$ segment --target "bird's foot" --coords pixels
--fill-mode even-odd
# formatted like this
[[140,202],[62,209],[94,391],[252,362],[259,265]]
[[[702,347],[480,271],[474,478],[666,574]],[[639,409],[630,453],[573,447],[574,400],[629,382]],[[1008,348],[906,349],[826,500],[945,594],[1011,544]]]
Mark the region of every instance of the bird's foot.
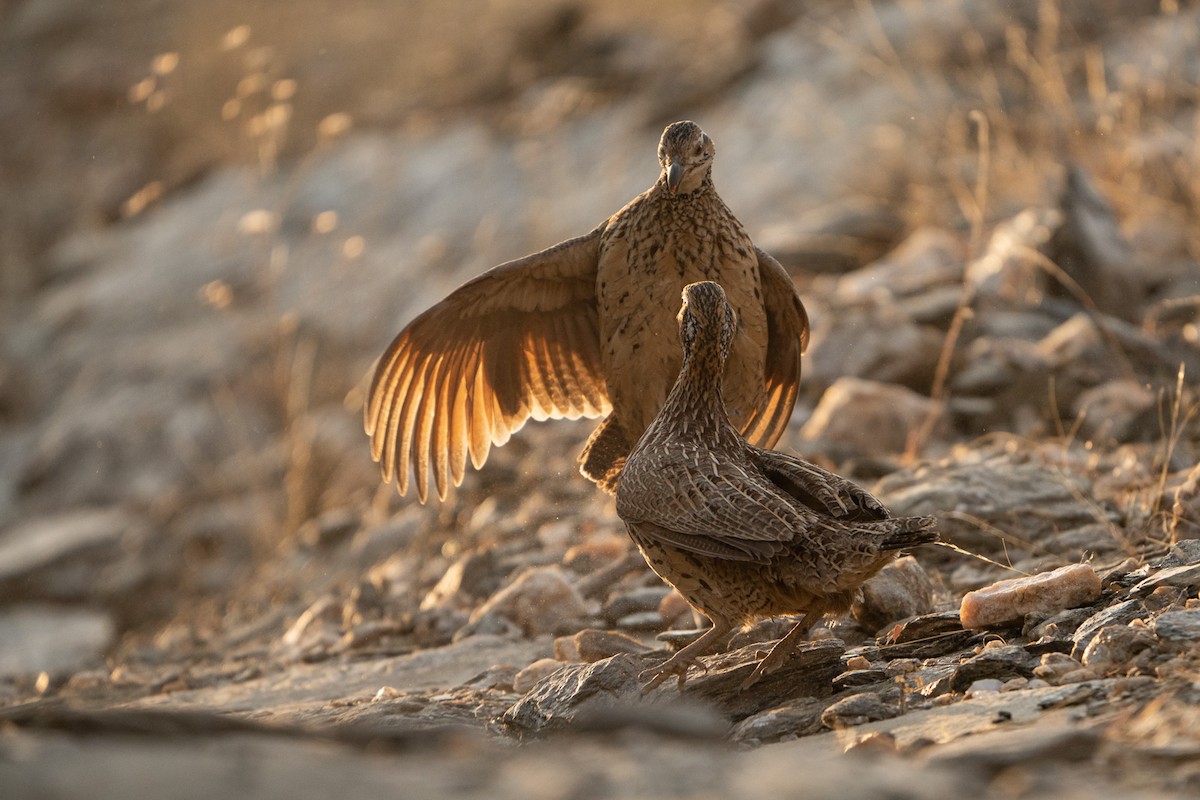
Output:
[[698,666],[704,669],[703,664],[696,658],[679,651],[657,666],[642,671],[638,676],[638,680],[643,683],[642,691],[643,695],[648,693],[672,675],[677,676],[677,689],[682,690],[685,684],[687,673],[692,666]]
[[767,675],[775,671],[784,665],[792,655],[793,642],[786,642],[786,637],[775,644],[758,664],[754,670],[741,685],[742,690],[749,689]]

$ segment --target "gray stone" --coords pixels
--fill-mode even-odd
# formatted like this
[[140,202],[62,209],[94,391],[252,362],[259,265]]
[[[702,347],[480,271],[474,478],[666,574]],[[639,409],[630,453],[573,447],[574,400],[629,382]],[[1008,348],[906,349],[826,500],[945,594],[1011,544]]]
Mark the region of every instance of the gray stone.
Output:
[[567,664],[540,681],[503,715],[502,722],[508,729],[520,735],[543,734],[568,728],[580,714],[636,704],[641,698],[641,685],[636,676],[654,662],[652,658],[622,654],[590,664]]
[[929,614],[902,621],[890,627],[881,637],[880,651],[890,658],[932,658],[956,652],[973,640],[981,638],[980,633],[963,630],[957,610]]
[[662,598],[672,591],[669,586],[656,586],[642,587],[613,594],[605,602],[601,610],[602,617],[610,624],[614,624],[623,617],[640,612],[657,611]]
[[977,679],[967,687],[966,691],[967,697],[977,694],[1000,692],[1006,683],[996,678]]
[[980,733],[931,749],[926,755],[928,763],[993,774],[1009,767],[1027,768],[1041,764],[1086,761],[1094,755],[1100,743],[1100,734],[1092,729],[1060,726],[1049,727],[1043,730],[1023,726],[1019,729]]
[[931,612],[933,608],[933,585],[927,573],[918,561],[911,556],[905,556],[890,563],[863,585],[860,596],[852,607],[852,614],[867,630],[878,631],[889,623]]
[[1155,638],[1151,631],[1145,628],[1126,625],[1110,625],[1099,630],[1083,651],[1081,661],[1083,665],[1094,669],[1102,673],[1110,671],[1124,672],[1130,665],[1135,656],[1155,644]]
[[562,568],[554,566],[529,568],[493,595],[481,606],[472,613],[469,624],[474,626],[487,616],[501,615],[516,623],[525,634],[529,636],[555,632],[564,626],[585,618],[588,614],[588,609],[583,599],[572,585]]
[[916,324],[903,315],[900,310],[887,305],[880,307],[842,309],[828,321],[814,323],[813,340],[820,343],[807,359],[805,380],[817,387],[831,387],[841,380],[853,378],[900,385],[912,389],[925,389],[930,385],[940,353],[944,334],[933,326]]
[[924,295],[932,289],[949,286],[959,289],[963,273],[964,253],[961,238],[947,231],[930,228],[923,228],[916,231],[890,253],[870,265],[841,277],[836,284],[836,296],[842,302],[853,305],[880,302],[892,303],[899,298]]
[[1091,616],[1078,627],[1072,638],[1073,646],[1071,655],[1076,658],[1080,658],[1087,647],[1100,630],[1111,625],[1118,625],[1125,624],[1145,615],[1146,610],[1142,600],[1130,599],[1104,609]]
[[518,580],[514,575],[514,558],[505,558],[498,548],[490,548],[468,551],[451,563],[438,582],[422,599],[420,610],[445,609],[472,610],[482,601],[498,593]]
[[665,622],[661,614],[655,610],[632,613],[621,617],[614,621],[614,626],[624,630],[653,632],[663,630]]
[[891,681],[891,677],[885,669],[880,668],[861,669],[849,670],[838,675],[833,680],[833,686],[835,690],[863,687]]
[[1200,539],[1183,539],[1172,546],[1167,557],[1164,567],[1196,564],[1200,564]]
[[115,624],[106,612],[80,608],[63,608],[34,605],[20,605],[0,610],[0,677],[24,677],[46,672],[53,676],[64,675],[86,667],[100,665],[103,652],[115,641]]
[[117,508],[80,510],[31,518],[13,527],[0,537],[0,596],[58,601],[97,600],[123,597],[148,577],[150,566],[142,549],[146,530],[136,518]]
[[[884,255],[905,232],[905,221],[890,205],[871,198],[850,198],[806,213],[790,225],[769,227],[762,232],[759,243],[786,267],[809,272],[845,272],[858,269]],[[960,246],[956,237],[947,232],[943,235],[950,246]]]
[[[876,494],[883,498],[895,516],[938,514],[941,537],[970,550],[987,554],[1000,552],[1004,546],[993,534],[982,531],[977,520],[999,529],[1018,533],[1022,538],[1036,541],[1042,536],[1096,522],[1097,508],[1089,501],[1090,485],[1088,479],[1035,463],[1022,463],[1005,456],[992,456],[976,463],[951,463],[888,475],[876,487]],[[947,512],[963,512],[962,517]]]
[[1165,640],[1175,642],[1192,642],[1200,639],[1200,609],[1183,609],[1161,613],[1153,622],[1153,629],[1156,635]]
[[[1064,187],[1059,201],[1063,219],[1047,246],[1047,255],[1066,272],[1103,312],[1133,318],[1132,310],[1141,293],[1141,288],[1135,278],[1137,273],[1133,251],[1120,229],[1120,223],[1110,204],[1084,169],[1077,164],[1069,164]],[[1060,293],[1067,294],[1066,289],[1058,289]]]
[[1081,607],[1061,610],[1044,618],[1033,615],[1027,618],[1023,634],[1034,640],[1038,640],[1044,637],[1059,638],[1068,637],[1076,631],[1085,620],[1089,619],[1095,612],[1093,607]]
[[900,715],[901,711],[898,703],[887,699],[875,693],[858,693],[841,699],[827,707],[822,713],[820,719],[825,726],[835,729],[858,726],[870,722],[894,718]]
[[735,725],[731,733],[731,739],[736,742],[751,744],[768,743],[784,739],[811,735],[823,730],[825,726],[821,719],[823,713],[828,704],[825,699],[809,698],[800,698],[784,705],[754,714]]
[[864,453],[887,452],[898,453],[904,450],[909,436],[923,425],[930,416],[944,424],[944,410],[932,400],[902,386],[848,377],[840,378],[827,390],[800,433],[802,438],[808,440],[828,439],[851,446]]
[[[706,669],[701,675],[692,672],[684,688],[685,695],[715,707],[731,718],[741,718],[801,697],[818,697],[831,695],[833,678],[842,672],[841,659],[846,650],[845,643],[835,638],[801,643],[782,666],[764,676],[747,691],[743,685],[765,653],[762,645],[751,645],[707,659],[705,663]],[[674,692],[674,683],[667,681],[656,692]]]
[[1080,435],[1091,441],[1101,443],[1116,442],[1145,441],[1159,434],[1157,411],[1157,393],[1142,381],[1130,379],[1109,380],[1098,386],[1084,391],[1076,398],[1073,413],[1080,426]]
[[1200,563],[1193,563],[1167,568],[1154,573],[1139,582],[1131,589],[1131,593],[1140,596],[1145,596],[1164,586],[1185,589],[1193,588],[1200,585]]
[[964,691],[978,680],[994,678],[1004,680],[1015,677],[1032,677],[1035,659],[1021,647],[1017,645],[1006,645],[986,650],[962,663],[956,668],[951,684],[952,691]]

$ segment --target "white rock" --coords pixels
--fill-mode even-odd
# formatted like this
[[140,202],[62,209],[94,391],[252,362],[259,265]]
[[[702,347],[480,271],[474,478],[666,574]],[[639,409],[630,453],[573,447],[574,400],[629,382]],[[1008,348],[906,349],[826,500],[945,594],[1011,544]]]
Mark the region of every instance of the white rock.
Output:
[[1026,614],[1035,613],[1048,614],[1067,608],[1077,607],[1094,601],[1100,594],[1100,579],[1088,565],[1077,564],[1030,576],[1002,581],[966,594],[960,608],[960,619],[964,628],[981,629],[1021,620]]

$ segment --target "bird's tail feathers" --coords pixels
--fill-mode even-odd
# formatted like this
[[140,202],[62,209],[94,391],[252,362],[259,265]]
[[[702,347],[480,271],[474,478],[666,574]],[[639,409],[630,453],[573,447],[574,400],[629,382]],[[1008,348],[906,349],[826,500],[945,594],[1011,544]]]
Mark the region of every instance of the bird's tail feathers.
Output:
[[897,550],[937,541],[939,537],[937,529],[937,519],[933,516],[917,516],[891,519],[878,524],[890,526],[880,545],[880,550]]

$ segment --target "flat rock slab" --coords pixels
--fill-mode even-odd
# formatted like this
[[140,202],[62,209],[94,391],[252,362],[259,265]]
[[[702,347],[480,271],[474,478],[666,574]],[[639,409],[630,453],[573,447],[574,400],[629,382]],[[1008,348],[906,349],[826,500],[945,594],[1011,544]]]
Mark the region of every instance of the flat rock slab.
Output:
[[330,708],[331,701],[374,697],[385,686],[405,692],[448,690],[461,685],[496,664],[524,666],[550,654],[550,640],[510,639],[480,635],[449,645],[391,658],[351,661],[330,660],[316,664],[294,664],[282,672],[243,682],[207,688],[174,692],[141,699],[126,707],[135,708],[200,709],[251,714],[257,719],[283,723],[316,721],[313,717],[338,713]]
[[1200,563],[1181,565],[1161,570],[1137,583],[1130,592],[1140,596],[1148,595],[1160,587],[1167,586],[1178,588],[1192,588],[1200,585]]
[[716,797],[787,797],[803,786],[806,796],[851,799],[896,796],[896,785],[905,786],[904,797],[913,800],[968,796],[985,788],[975,780],[944,769],[893,759],[870,761],[845,756],[800,758],[783,748],[764,748],[746,754],[721,741],[705,741],[641,732],[634,747],[626,738],[604,734],[566,737],[517,748],[474,736],[432,737],[385,750],[259,734],[213,737],[82,737],[60,734],[27,734],[0,742],[0,782],[7,798],[57,797],[66,800],[124,800],[135,797],[205,800],[228,797],[262,800],[332,797],[369,798],[443,798],[447,800],[523,800],[553,797],[653,797],[668,800]]
[[67,512],[28,520],[8,531],[0,543],[0,584],[27,575],[36,570],[57,564],[65,558],[101,547],[115,545],[123,533],[136,523],[132,517],[117,509],[98,509]]
[[1097,522],[1097,511],[1086,499],[1091,491],[1085,479],[1031,463],[1014,463],[1005,457],[996,457],[982,463],[949,465],[892,474],[880,481],[875,490],[895,516],[934,514],[939,516],[939,529],[943,538],[968,549],[988,553],[999,552],[1004,548],[996,536],[980,527],[980,521],[1000,530],[1019,532],[1022,537],[1034,542],[1045,536]]
[[800,697],[827,696],[832,693],[832,679],[842,670],[841,658],[846,646],[837,639],[802,644],[785,664],[746,690],[741,686],[755,668],[765,645],[752,645],[706,660],[707,671],[692,670],[681,693],[671,678],[644,696],[638,674],[662,661],[663,655],[621,654],[589,664],[566,664],[534,687],[502,716],[504,725],[516,735],[539,735],[572,727],[575,723],[647,703],[675,703],[682,699],[716,710],[725,718],[737,720]]
[[[1043,687],[1007,692],[983,693],[953,704],[911,711],[895,718],[864,723],[853,729],[854,736],[860,739],[872,733],[887,734],[894,738],[897,748],[902,751],[915,745],[928,744],[940,745],[993,731],[1019,728],[1023,730],[1046,714],[1087,700],[1115,685],[1115,680],[1095,680],[1063,687]],[[836,732],[827,732],[782,745],[806,755],[831,754],[845,750],[846,740]]]

